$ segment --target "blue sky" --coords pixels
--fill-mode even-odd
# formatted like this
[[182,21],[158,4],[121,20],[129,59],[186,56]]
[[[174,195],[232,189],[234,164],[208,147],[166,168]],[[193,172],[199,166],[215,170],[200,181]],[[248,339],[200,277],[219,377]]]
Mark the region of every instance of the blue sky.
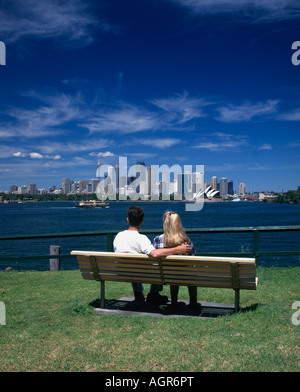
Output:
[[0,40],[6,45],[6,66],[0,66],[0,190],[9,190],[10,186],[36,183],[38,187],[47,189],[52,185],[60,186],[64,177],[76,180],[94,178],[98,159],[103,164],[116,164],[120,156],[127,157],[129,166],[143,160],[146,165],[204,165],[206,183],[215,175],[233,180],[235,190],[242,181],[251,191],[296,189],[300,182],[300,66],[292,65],[292,43],[300,40],[300,3],[296,0],[88,0],[59,1],[55,0],[0,0]]

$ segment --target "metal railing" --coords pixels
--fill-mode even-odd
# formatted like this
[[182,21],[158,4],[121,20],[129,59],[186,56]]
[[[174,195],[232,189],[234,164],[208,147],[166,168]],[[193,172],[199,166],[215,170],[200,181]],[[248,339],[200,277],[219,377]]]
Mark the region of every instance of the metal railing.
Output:
[[[300,256],[300,242],[299,245],[299,250],[269,251],[259,251],[259,233],[292,232],[300,231],[300,225],[294,225],[292,226],[269,226],[247,227],[210,228],[195,228],[185,229],[187,234],[205,234],[228,233],[252,233],[252,251],[242,252],[202,252],[197,250],[197,255],[214,256],[231,256],[248,257],[275,256]],[[95,231],[79,232],[34,234],[24,235],[4,235],[0,236],[0,241],[10,241],[29,240],[58,238],[96,236],[106,236],[106,251],[113,251],[113,242],[114,236],[119,232],[116,230],[112,230],[110,231]],[[75,258],[69,254],[59,254],[57,255],[50,254],[46,255],[18,256],[14,255],[0,256],[0,261],[8,259],[12,261],[17,260],[25,260],[48,259],[55,258],[60,259]],[[153,234],[161,234],[162,230],[160,229],[146,229],[139,232],[143,234],[149,235]]]

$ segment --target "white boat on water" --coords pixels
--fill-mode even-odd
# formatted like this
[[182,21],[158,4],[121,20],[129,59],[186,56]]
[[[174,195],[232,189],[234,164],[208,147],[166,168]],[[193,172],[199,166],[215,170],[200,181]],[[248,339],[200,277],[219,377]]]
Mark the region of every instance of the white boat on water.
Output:
[[243,201],[239,198],[235,198],[231,201],[236,202],[238,202]]
[[109,208],[109,204],[103,201],[95,200],[89,200],[87,201],[82,201],[77,204],[76,207],[81,208]]

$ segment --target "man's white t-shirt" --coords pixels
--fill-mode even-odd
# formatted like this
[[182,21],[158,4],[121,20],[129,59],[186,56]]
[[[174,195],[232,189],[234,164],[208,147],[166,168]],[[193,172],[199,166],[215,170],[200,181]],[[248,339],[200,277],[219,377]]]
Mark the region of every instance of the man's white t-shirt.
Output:
[[151,242],[147,236],[139,233],[138,231],[132,230],[125,230],[118,233],[115,238],[113,244],[115,253],[124,253],[141,254],[145,254],[149,255],[151,251],[155,249]]

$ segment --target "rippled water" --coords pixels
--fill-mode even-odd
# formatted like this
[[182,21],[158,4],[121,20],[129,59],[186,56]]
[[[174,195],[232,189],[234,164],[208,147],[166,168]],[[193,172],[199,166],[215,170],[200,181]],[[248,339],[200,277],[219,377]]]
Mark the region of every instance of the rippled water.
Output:
[[[86,209],[76,208],[73,202],[34,202],[19,204],[0,204],[0,235],[52,233],[59,233],[87,231],[123,230],[127,228],[126,211],[134,202],[110,202],[109,209]],[[248,202],[205,203],[204,208],[197,212],[185,212],[185,202],[146,202],[134,204],[141,205],[145,211],[144,223],[141,229],[162,229],[162,217],[165,211],[172,210],[180,214],[185,228],[247,227],[260,226],[277,226],[300,225],[300,204],[287,204]],[[19,256],[49,254],[49,245],[61,245],[61,254],[68,254],[72,249],[106,250],[106,237],[77,237],[75,238],[63,238],[10,241],[0,241],[0,256],[8,256],[7,260],[0,260],[0,270],[10,266],[16,269],[33,269],[44,270],[49,269],[49,260],[36,260],[12,261],[9,256]],[[252,250],[252,234],[243,233],[237,234],[195,234],[190,236],[198,252],[240,252]],[[300,250],[300,232],[295,232],[279,233],[260,233],[259,250],[263,251],[282,250]],[[271,257],[259,258],[258,263],[266,265],[280,265],[299,266],[299,256],[291,257]],[[62,260],[62,269],[73,269],[77,268],[76,260]],[[150,240],[155,236],[149,235]]]

